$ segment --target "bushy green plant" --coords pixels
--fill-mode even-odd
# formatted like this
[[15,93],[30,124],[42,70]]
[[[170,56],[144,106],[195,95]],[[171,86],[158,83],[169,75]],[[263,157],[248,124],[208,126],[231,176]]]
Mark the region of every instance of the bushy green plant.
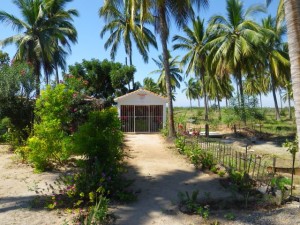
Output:
[[208,205],[202,206],[198,201],[199,190],[194,190],[191,195],[188,191],[178,193],[179,202],[181,210],[185,213],[191,214],[195,214],[194,213],[199,215],[205,219],[208,219],[209,215],[209,207]]
[[213,155],[211,152],[206,152],[204,150],[201,156],[201,161],[202,169],[210,169],[216,164],[214,160]]
[[281,192],[281,202],[283,201],[286,196],[286,191],[289,189],[286,187],[291,185],[291,179],[288,178],[283,176],[277,176],[273,178],[272,177],[271,183],[271,187],[273,190],[273,192],[277,192],[275,191],[278,190]]
[[183,153],[186,143],[186,140],[184,136],[180,136],[176,138],[175,141],[175,145],[181,154],[182,153]]
[[73,91],[66,89],[65,84],[59,84],[54,88],[47,86],[46,90],[42,91],[40,98],[36,102],[35,116],[36,118],[34,126],[34,136],[29,138],[27,144],[30,149],[29,157],[29,161],[33,163],[37,171],[42,171],[51,166],[51,162],[59,163],[68,158],[69,154],[67,146],[68,146],[68,135],[66,132],[65,126],[71,122],[71,118],[68,110],[73,98]]
[[120,122],[118,118],[117,110],[114,107],[100,111],[95,111],[90,113],[87,121],[79,127],[78,132],[74,133],[73,140],[72,151],[74,154],[83,156],[87,159],[82,162],[82,166],[85,172],[80,174],[76,182],[78,191],[87,193],[96,189],[100,186],[104,187],[107,190],[115,190],[111,195],[116,194],[123,188],[120,182],[120,173],[122,169],[120,163],[123,157],[123,152],[121,147],[123,138],[123,134],[120,129]]

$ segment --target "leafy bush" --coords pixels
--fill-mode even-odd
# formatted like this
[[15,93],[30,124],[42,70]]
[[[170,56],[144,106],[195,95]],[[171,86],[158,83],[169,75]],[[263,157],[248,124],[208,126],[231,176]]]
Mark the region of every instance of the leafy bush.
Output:
[[119,192],[117,190],[124,188],[120,183],[120,173],[122,170],[120,163],[123,157],[122,146],[123,135],[120,129],[120,122],[118,118],[117,111],[115,108],[111,108],[100,111],[91,112],[86,123],[85,123],[79,127],[78,132],[74,133],[73,140],[72,151],[74,154],[83,156],[87,159],[82,161],[83,172],[78,177],[76,184],[78,192],[88,193],[95,190],[101,186],[105,188],[105,190],[114,190],[114,194]]
[[179,136],[179,137],[175,139],[175,145],[177,149],[178,147],[179,152],[182,153],[183,153],[185,146],[186,141],[184,136]]
[[201,156],[201,161],[202,169],[210,169],[216,164],[213,157],[213,154],[209,152],[203,152]]
[[68,151],[68,135],[66,132],[66,126],[72,121],[68,110],[73,98],[73,91],[66,89],[65,84],[59,84],[54,88],[47,86],[46,90],[43,91],[40,97],[36,102],[35,116],[36,118],[34,126],[34,136],[28,139],[27,143],[30,150],[29,157],[29,161],[33,163],[37,171],[42,171],[51,166],[51,162],[59,163],[68,158],[70,154]]

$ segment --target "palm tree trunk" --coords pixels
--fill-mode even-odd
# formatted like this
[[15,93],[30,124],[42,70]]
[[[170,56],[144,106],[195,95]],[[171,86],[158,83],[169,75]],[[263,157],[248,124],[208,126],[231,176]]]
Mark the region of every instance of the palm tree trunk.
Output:
[[58,68],[57,63],[55,63],[55,67],[56,79],[56,84],[59,84],[59,79]]
[[163,60],[165,72],[166,84],[167,93],[168,101],[168,116],[169,128],[169,132],[168,136],[171,138],[176,136],[174,123],[173,104],[172,97],[172,93],[170,77],[169,58],[169,54],[167,45],[168,33],[168,29],[165,12],[165,6],[161,5],[158,10],[159,10],[160,36],[162,45],[163,55]]
[[245,126],[246,124],[246,119],[245,104],[244,97],[243,88],[242,77],[242,73],[240,69],[238,67],[237,72],[237,76],[239,88],[240,100],[240,104],[242,112],[242,120],[244,123]]
[[40,95],[40,72],[38,62],[34,62],[36,63],[33,63],[34,67],[35,83],[36,94],[36,98],[38,98]]
[[288,102],[289,114],[289,118],[291,121],[292,117],[291,104],[291,101],[289,93],[288,94],[287,98],[288,96]]
[[[133,66],[132,61],[132,49],[129,49],[128,53],[129,51],[129,56],[128,54],[129,58],[129,65],[132,66]],[[134,78],[134,74],[132,77],[132,90],[136,89],[135,88],[134,82],[135,84]]]
[[205,121],[208,121],[208,101],[206,89],[205,84],[205,79],[204,74],[206,74],[202,72],[201,76],[203,88],[204,103],[205,111]]
[[260,92],[259,94],[260,98],[260,102],[261,108],[262,110],[262,97]]
[[200,108],[200,97],[197,98],[198,102],[198,108]]
[[[289,48],[289,53],[291,64],[291,69],[292,85],[294,97],[295,114],[296,120],[298,139],[300,136],[300,80],[300,0],[284,0],[285,13],[287,25],[288,35],[288,42],[289,46],[294,46]],[[298,143],[300,148],[300,140]]]
[[275,114],[277,122],[279,119],[280,121],[280,116],[278,104],[276,94],[275,86],[275,82],[273,77],[271,74],[271,84],[272,88],[271,86],[273,96],[275,109]]
[[221,100],[217,99],[218,105],[219,116],[219,120],[221,120],[222,117],[221,112],[220,101]]

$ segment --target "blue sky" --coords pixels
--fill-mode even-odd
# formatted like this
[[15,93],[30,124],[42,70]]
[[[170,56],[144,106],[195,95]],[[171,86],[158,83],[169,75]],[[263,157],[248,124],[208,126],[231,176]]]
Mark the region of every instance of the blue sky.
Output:
[[[103,5],[103,0],[90,0],[86,1],[78,0],[74,0],[72,3],[68,4],[67,8],[76,8],[79,12],[80,16],[74,20],[74,24],[78,32],[78,43],[72,47],[72,54],[68,56],[67,61],[68,65],[72,65],[76,62],[80,62],[84,59],[88,60],[94,58],[101,60],[106,59],[110,59],[109,52],[109,48],[106,52],[104,45],[106,38],[100,39],[100,32],[104,24],[103,20],[99,18],[98,13],[99,8]],[[148,64],[145,64],[138,53],[134,48],[133,63],[136,67],[137,71],[135,75],[137,81],[142,82],[145,77],[150,76],[155,80],[157,80],[158,75],[148,74],[152,71],[157,69],[151,58],[157,58],[161,53],[160,43],[158,35],[156,35],[159,49],[151,49],[149,55],[150,60]],[[201,9],[199,13],[201,18],[203,18],[207,21],[209,17],[216,14],[220,14],[225,16],[226,2],[225,0],[210,0],[210,4],[209,8],[205,10]],[[180,90],[177,90],[176,100],[174,103],[175,106],[188,106],[189,102],[182,91],[180,91],[186,87],[183,82]],[[18,11],[10,0],[0,0],[0,9],[18,16]],[[4,24],[0,24],[0,40],[17,33]],[[125,52],[121,43],[115,60],[125,64]],[[279,0],[274,0],[268,10],[268,14],[272,14],[275,15]],[[244,5],[247,7],[252,4],[263,4],[266,0],[244,0]],[[14,46],[8,46],[1,50],[7,52],[8,52],[11,58],[12,58],[16,50]],[[263,102],[264,106],[273,106],[273,99],[269,96],[263,98]],[[175,26],[171,25],[171,38],[173,34],[177,34],[181,31]],[[185,54],[182,52],[173,52],[173,56]],[[256,19],[260,20],[265,15],[258,15]],[[169,41],[169,48],[173,44]],[[192,105],[196,106],[195,101]]]

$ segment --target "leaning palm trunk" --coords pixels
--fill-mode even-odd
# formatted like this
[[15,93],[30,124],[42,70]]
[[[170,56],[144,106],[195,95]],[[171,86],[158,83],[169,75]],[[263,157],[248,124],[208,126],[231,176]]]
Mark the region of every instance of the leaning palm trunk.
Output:
[[169,56],[167,45],[168,29],[163,6],[162,5],[159,9],[159,13],[160,15],[159,19],[160,27],[160,36],[162,44],[163,56],[163,61],[165,72],[166,85],[168,101],[168,114],[169,132],[168,136],[170,137],[174,137],[176,136],[174,124],[173,106],[172,97],[172,93],[170,77]]
[[[292,85],[294,97],[295,113],[298,137],[300,137],[300,80],[300,0],[284,0],[284,4],[287,24],[288,36],[289,49],[289,53],[291,64],[291,69]],[[300,140],[298,143],[300,149]]]

